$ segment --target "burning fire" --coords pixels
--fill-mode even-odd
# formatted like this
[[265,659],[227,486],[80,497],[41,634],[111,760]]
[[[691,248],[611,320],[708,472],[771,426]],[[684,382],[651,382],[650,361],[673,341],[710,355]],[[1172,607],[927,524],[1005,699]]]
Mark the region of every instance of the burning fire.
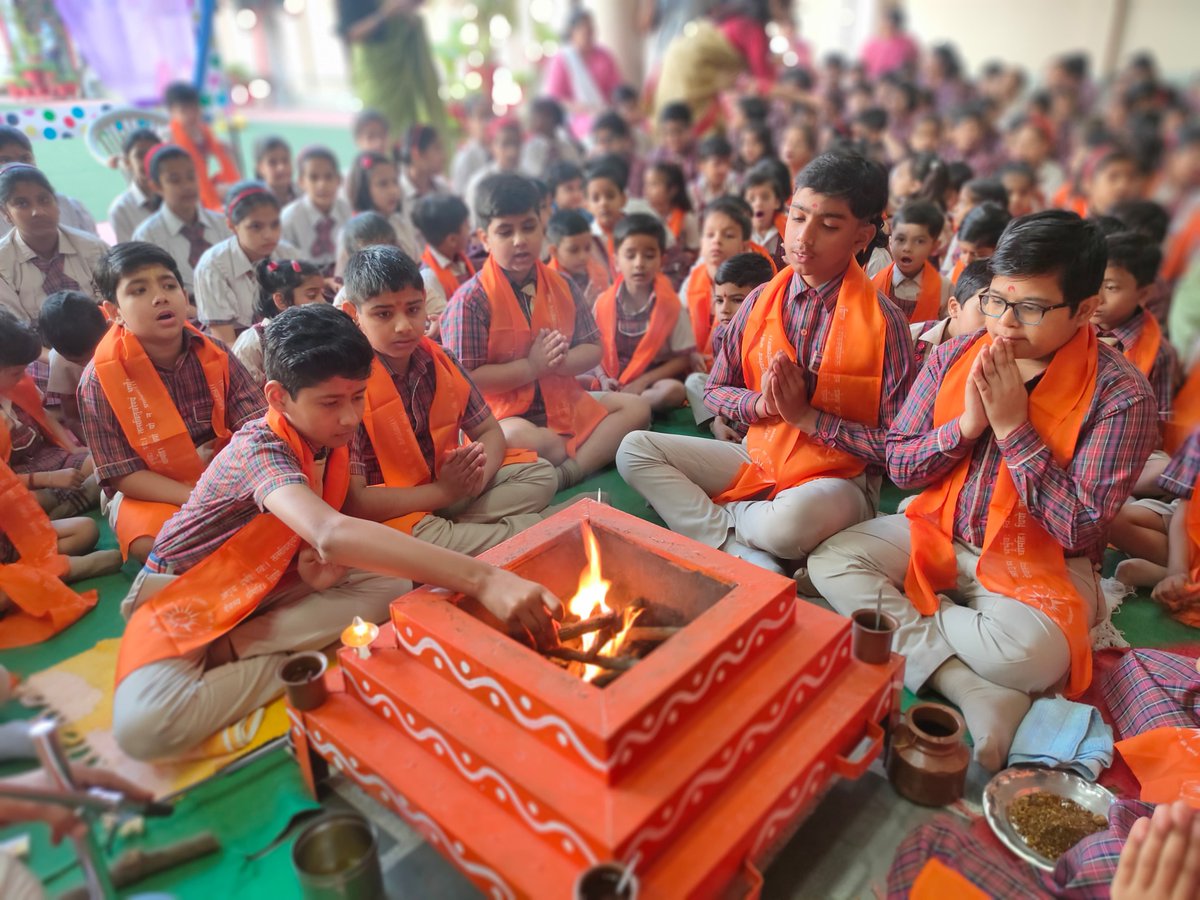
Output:
[[[603,615],[612,615],[615,611],[605,602],[612,582],[602,577],[600,555],[597,541],[589,523],[585,520],[581,523],[583,535],[587,565],[581,575],[577,591],[567,604],[567,612],[580,621]],[[610,628],[591,632],[580,636],[582,653],[610,656],[616,656],[624,645],[628,632],[642,610],[626,607],[621,613],[621,629],[614,635]],[[603,672],[603,668],[585,663],[582,675],[584,680],[591,681]],[[597,648],[597,641],[603,641],[602,645]]]

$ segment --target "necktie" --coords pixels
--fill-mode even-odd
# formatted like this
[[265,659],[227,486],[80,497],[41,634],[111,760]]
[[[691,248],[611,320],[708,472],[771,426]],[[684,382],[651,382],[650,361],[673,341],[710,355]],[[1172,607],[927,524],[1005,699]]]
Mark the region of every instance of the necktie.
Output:
[[467,275],[467,267],[461,259],[457,259],[450,263],[449,270],[460,284],[464,281]]
[[184,224],[180,232],[188,241],[189,245],[188,264],[193,270],[201,257],[212,245],[204,238],[204,224],[198,221],[191,223]]
[[33,264],[43,275],[43,293],[48,294],[63,290],[80,290],[79,283],[65,274],[64,268],[65,262],[65,256],[60,252],[53,257],[48,259],[36,255],[30,260]]
[[315,236],[310,249],[310,253],[314,259],[320,259],[329,256],[335,255],[335,249],[332,237],[335,221],[327,215],[320,218],[315,225]]

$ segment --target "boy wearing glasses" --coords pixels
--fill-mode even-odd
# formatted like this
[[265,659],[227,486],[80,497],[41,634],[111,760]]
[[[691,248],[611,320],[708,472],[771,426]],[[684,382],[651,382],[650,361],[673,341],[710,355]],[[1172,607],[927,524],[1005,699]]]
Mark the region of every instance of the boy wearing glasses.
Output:
[[1096,225],[1065,211],[1045,211],[1012,221],[991,258],[993,281],[980,300],[987,330],[951,340],[934,350],[887,435],[887,472],[899,487],[924,489],[903,515],[870,520],[831,538],[809,558],[809,574],[815,586],[843,615],[881,604],[899,623],[895,648],[907,657],[905,684],[914,691],[931,687],[961,708],[975,741],[975,758],[991,771],[1005,766],[1012,737],[1030,705],[1030,694],[1061,689],[1076,698],[1091,681],[1090,629],[1095,623],[1099,601],[1098,570],[1110,526],[1157,441],[1157,404],[1147,381],[1118,351],[1099,342],[1091,323],[1106,265],[1105,239]]

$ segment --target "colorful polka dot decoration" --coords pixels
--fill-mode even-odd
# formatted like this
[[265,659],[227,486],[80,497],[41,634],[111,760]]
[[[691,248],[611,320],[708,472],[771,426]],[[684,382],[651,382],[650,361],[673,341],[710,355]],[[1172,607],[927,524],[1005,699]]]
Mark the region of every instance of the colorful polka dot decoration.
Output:
[[[18,128],[31,138],[43,138],[47,140],[63,140],[81,137],[90,122],[114,107],[111,102],[77,103],[66,105],[56,105],[11,111],[3,113],[3,123]],[[145,127],[148,123],[141,119],[138,127]],[[117,123],[117,128],[121,129],[121,123]]]

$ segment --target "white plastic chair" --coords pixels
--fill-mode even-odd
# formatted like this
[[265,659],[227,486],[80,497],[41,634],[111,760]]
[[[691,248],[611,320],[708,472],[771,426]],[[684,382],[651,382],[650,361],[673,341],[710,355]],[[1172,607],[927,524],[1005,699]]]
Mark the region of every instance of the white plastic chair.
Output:
[[165,136],[170,118],[162,111],[131,108],[120,108],[104,113],[88,125],[85,135],[85,144],[95,159],[106,168],[110,166],[110,159],[121,156],[126,136],[133,131],[142,128],[148,128],[158,132],[160,136]]

